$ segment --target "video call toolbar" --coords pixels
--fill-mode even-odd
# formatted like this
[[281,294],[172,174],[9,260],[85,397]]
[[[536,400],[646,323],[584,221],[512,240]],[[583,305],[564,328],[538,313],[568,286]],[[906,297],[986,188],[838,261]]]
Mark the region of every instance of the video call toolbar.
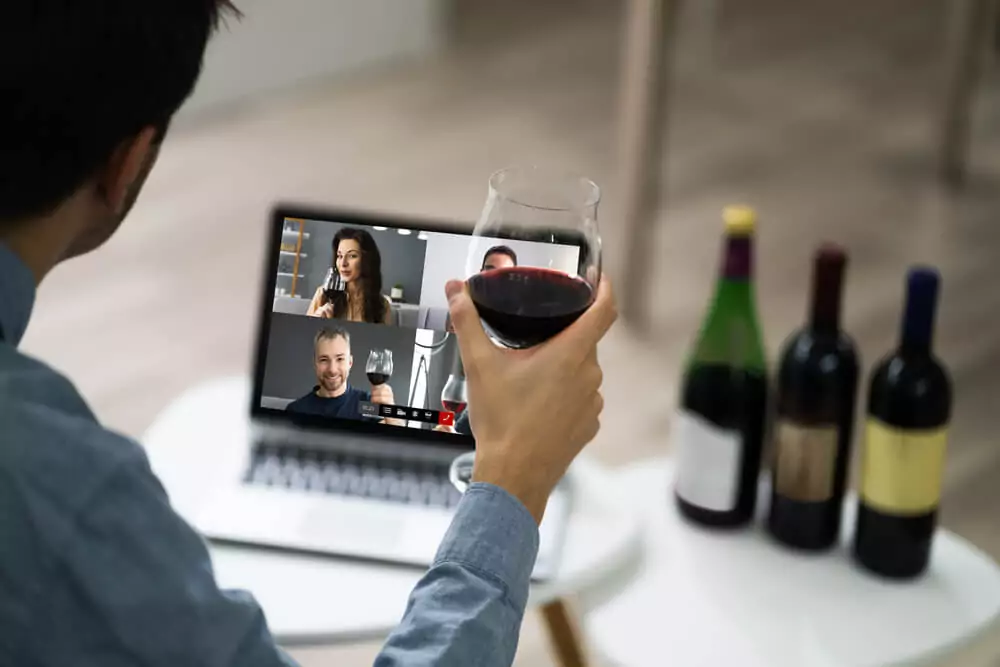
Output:
[[421,408],[414,408],[406,406],[383,404],[368,402],[360,402],[360,414],[365,417],[374,418],[399,419],[409,421],[414,421],[443,426],[454,426],[456,417],[455,412],[429,410]]

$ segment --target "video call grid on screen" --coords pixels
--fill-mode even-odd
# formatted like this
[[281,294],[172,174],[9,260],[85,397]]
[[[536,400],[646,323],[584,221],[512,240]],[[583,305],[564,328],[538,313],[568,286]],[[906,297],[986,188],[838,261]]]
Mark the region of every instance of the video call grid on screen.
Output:
[[[473,264],[487,269],[493,264],[544,267],[576,275],[581,250],[580,246],[505,239],[475,238],[468,234],[353,221],[349,223],[314,219],[278,218],[282,231],[271,269],[275,272],[274,297],[266,347],[259,408],[296,413],[313,411],[313,417],[404,427],[469,436],[462,410],[443,405],[441,394],[458,364],[457,340],[446,334],[450,324],[444,286],[449,279],[466,279],[471,247],[485,256],[472,258]],[[345,318],[345,312],[332,313],[326,284],[335,259],[334,238],[342,238],[339,264],[345,282],[355,281],[372,269],[371,255],[377,254],[381,288],[368,294],[365,303],[383,304],[377,318],[368,313]],[[371,350],[391,350],[394,369],[385,384],[391,392],[391,404],[370,382],[366,370]],[[345,379],[353,400],[320,401],[313,396]],[[328,292],[336,298],[347,287],[341,281],[338,291]],[[317,333],[327,329],[327,337],[316,343]],[[326,352],[339,357],[328,361]]]

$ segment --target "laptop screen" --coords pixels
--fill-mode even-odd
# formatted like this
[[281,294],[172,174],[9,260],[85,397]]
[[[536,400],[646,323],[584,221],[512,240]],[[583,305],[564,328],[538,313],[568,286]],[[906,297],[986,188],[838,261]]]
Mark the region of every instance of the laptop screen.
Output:
[[472,444],[472,436],[464,377],[456,336],[451,331],[444,286],[449,279],[465,279],[477,271],[516,265],[544,267],[576,273],[581,249],[578,245],[476,237],[463,232],[350,215],[294,216],[279,214],[274,218],[268,265],[274,292],[269,312],[265,315],[259,344],[254,413],[283,418],[301,424],[417,436],[444,443]]

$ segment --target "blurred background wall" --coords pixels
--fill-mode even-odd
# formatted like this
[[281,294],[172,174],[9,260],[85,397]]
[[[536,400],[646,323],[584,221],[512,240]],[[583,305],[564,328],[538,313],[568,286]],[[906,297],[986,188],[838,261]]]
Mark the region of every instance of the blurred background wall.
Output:
[[281,0],[243,0],[236,4],[246,17],[238,22],[230,20],[229,25],[238,29],[225,30],[210,43],[205,59],[203,75],[182,114],[189,117],[235,102],[251,100],[260,95],[287,92],[293,85],[384,64],[404,57],[418,57],[434,51],[443,45],[447,0]]

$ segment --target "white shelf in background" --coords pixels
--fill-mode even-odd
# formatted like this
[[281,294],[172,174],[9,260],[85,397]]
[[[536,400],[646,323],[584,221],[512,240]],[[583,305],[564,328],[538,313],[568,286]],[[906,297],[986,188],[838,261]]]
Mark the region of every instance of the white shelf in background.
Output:
[[[297,236],[299,233],[297,230],[283,229],[283,235],[293,235]],[[302,237],[307,240],[311,235],[307,232],[303,232]]]
[[[281,255],[294,256],[297,254],[293,251],[280,250],[282,251],[279,251]],[[299,253],[298,256],[302,259],[309,257],[306,253]]]
[[[285,272],[277,272],[278,277],[293,277],[294,274]],[[306,277],[302,274],[298,274],[298,278],[302,278]]]

